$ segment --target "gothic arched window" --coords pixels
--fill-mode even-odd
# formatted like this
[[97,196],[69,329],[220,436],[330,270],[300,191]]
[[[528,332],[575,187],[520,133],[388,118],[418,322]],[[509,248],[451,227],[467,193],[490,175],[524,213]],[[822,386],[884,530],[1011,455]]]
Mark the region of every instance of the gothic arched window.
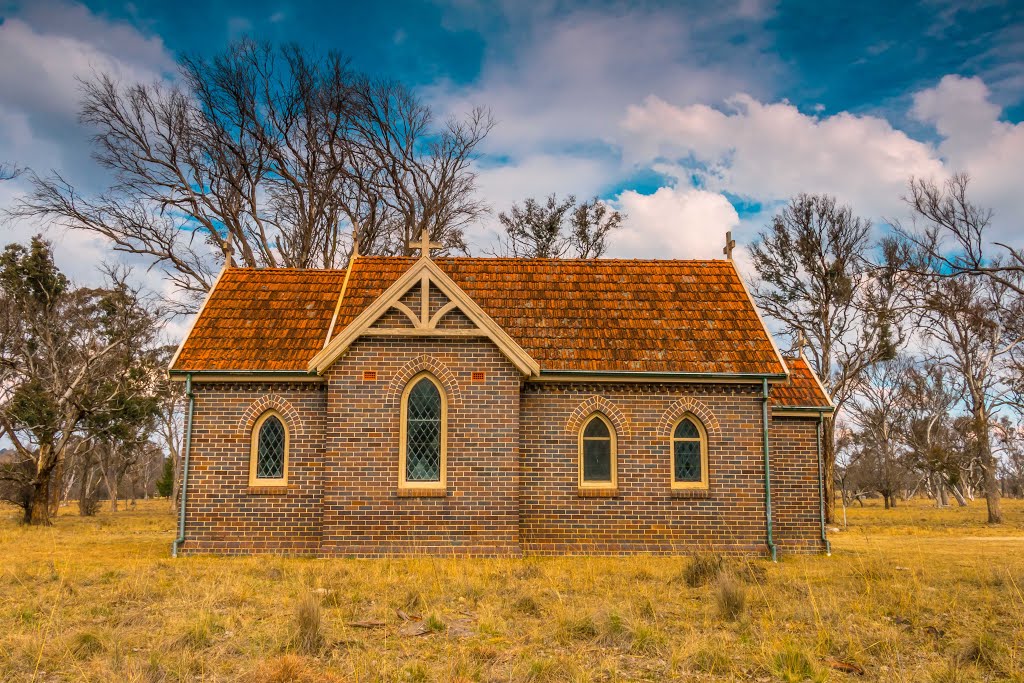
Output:
[[413,377],[404,390],[401,405],[400,456],[400,486],[410,488],[444,488],[446,481],[446,459],[447,409],[445,393],[438,381],[430,374],[424,372]]
[[289,434],[281,415],[272,409],[260,416],[253,426],[250,462],[249,483],[254,486],[287,486]]
[[672,488],[708,488],[708,478],[707,434],[701,422],[691,415],[682,417],[676,424],[671,435],[672,478],[671,482]]
[[613,488],[617,487],[616,438],[614,427],[602,413],[595,413],[584,423],[579,436],[579,486],[586,488]]

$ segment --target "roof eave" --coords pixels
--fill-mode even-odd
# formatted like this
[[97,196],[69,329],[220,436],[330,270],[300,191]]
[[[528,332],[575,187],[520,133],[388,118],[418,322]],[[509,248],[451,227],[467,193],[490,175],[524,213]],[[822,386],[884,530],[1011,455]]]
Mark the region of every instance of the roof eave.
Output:
[[765,379],[772,381],[785,381],[789,376],[783,373],[728,373],[649,371],[617,371],[613,370],[603,371],[577,370],[542,370],[536,380],[555,381],[562,378],[568,378],[576,380],[607,381],[683,381],[706,382],[710,381],[731,382],[759,382]]

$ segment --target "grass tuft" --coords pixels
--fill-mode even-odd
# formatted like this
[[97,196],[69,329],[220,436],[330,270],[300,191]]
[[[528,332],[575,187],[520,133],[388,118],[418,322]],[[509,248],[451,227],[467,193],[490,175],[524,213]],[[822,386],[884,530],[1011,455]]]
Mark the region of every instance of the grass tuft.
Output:
[[963,644],[960,655],[962,661],[973,663],[994,671],[1001,671],[1003,659],[1006,655],[1006,649],[1002,642],[990,632],[985,631],[970,638]]
[[73,656],[79,660],[86,660],[103,651],[105,648],[99,637],[92,633],[87,631],[83,631],[78,633],[73,637],[69,648]]
[[683,581],[692,588],[702,587],[714,581],[723,570],[724,566],[724,558],[716,554],[695,554],[690,559],[682,574]]
[[325,643],[324,628],[321,604],[319,596],[307,591],[302,594],[297,601],[294,614],[294,627],[295,631],[294,642],[296,650],[308,654],[318,654],[322,649]]
[[731,621],[737,621],[742,615],[746,606],[747,596],[747,589],[732,573],[723,573],[718,578],[715,595],[719,613],[724,620]]
[[775,655],[773,664],[775,673],[786,683],[799,683],[803,681],[818,681],[822,678],[815,664],[809,655],[801,648],[792,644],[787,646]]
[[536,599],[528,595],[523,595],[516,599],[512,605],[513,609],[519,614],[532,617],[539,617],[541,614],[541,609],[539,604]]

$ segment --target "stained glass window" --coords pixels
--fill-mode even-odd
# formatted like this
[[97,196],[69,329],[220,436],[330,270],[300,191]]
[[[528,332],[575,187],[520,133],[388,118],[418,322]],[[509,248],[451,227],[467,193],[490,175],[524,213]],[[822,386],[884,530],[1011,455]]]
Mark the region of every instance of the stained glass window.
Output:
[[582,438],[582,482],[587,483],[613,483],[613,477],[614,457],[612,436],[607,423],[600,417],[595,414],[585,426]]
[[406,419],[406,464],[405,480],[411,482],[438,482],[441,478],[442,397],[437,387],[430,379],[423,377],[415,384],[407,396]]
[[285,450],[285,430],[281,420],[272,414],[263,421],[259,431],[256,470],[256,478],[261,479],[280,479],[284,477]]
[[677,424],[672,437],[673,463],[673,482],[678,483],[694,483],[698,484],[704,481],[703,462],[703,447],[701,433],[696,424],[690,418],[685,418]]

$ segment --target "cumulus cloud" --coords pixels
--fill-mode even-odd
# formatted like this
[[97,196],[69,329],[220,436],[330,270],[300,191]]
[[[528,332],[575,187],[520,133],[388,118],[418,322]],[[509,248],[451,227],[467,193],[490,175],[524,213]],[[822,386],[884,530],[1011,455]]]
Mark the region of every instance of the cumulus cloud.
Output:
[[933,125],[942,139],[937,149],[950,169],[967,171],[972,176],[972,198],[979,204],[993,208],[995,212],[994,225],[999,236],[1020,244],[1023,237],[1020,218],[1024,213],[1024,195],[1020,192],[1024,182],[1024,167],[1020,164],[1024,156],[1024,123],[1014,124],[1000,120],[1003,111],[991,101],[990,89],[979,79],[951,75],[943,78],[937,86],[914,95],[912,115],[920,121]]
[[946,172],[932,147],[894,128],[884,118],[841,113],[827,117],[805,114],[787,102],[763,103],[745,93],[728,98],[722,110],[703,104],[679,107],[654,96],[628,108],[623,124],[625,157],[637,164],[651,163],[659,170],[679,178],[696,177],[707,189],[729,193],[756,202],[778,202],[801,192],[826,192],[854,205],[858,211],[874,217],[890,215],[900,208],[899,199],[910,175],[941,178]]
[[[626,8],[613,12],[582,10],[563,12],[552,3],[504,3],[500,39],[489,40],[480,76],[467,86],[442,81],[425,92],[432,103],[441,113],[459,115],[478,103],[490,107],[499,123],[482,148],[486,155],[504,160],[501,165],[480,171],[482,196],[498,212],[527,197],[575,193],[581,198],[614,191],[629,170],[621,161],[622,131],[618,125],[626,105],[658,92],[680,104],[719,100],[738,90],[753,92],[769,88],[777,69],[776,62],[765,54],[750,28],[770,11],[769,2],[743,0],[689,12],[681,8],[659,10]],[[494,12],[479,11],[474,2],[460,2],[445,20],[453,30],[473,29],[495,35],[484,26]],[[493,242],[494,220],[474,230],[473,246],[486,247]],[[732,32],[748,36],[723,50],[719,37]]]
[[[30,167],[43,176],[55,168],[85,190],[99,189],[106,180],[90,157],[89,133],[77,121],[80,93],[78,79],[94,72],[109,72],[124,82],[152,81],[167,76],[174,63],[160,38],[144,35],[128,24],[107,21],[78,4],[47,1],[29,4],[15,17],[7,17],[0,26],[0,160]],[[100,279],[99,263],[119,260],[103,238],[77,231],[48,231],[47,236],[54,241],[57,265],[79,283],[92,284]],[[46,230],[44,225],[24,221],[3,224],[4,242],[25,241],[32,235]],[[12,206],[26,189],[25,176],[0,184],[0,207]],[[155,272],[146,272],[143,264],[135,263],[137,276],[154,292],[168,289]]]
[[31,3],[20,16],[5,19],[0,26],[0,112],[8,118],[21,118],[29,127],[13,142],[7,135],[0,143],[0,159],[17,154],[18,162],[42,170],[55,167],[70,173],[89,170],[88,137],[77,122],[80,92],[78,79],[96,72],[107,72],[126,82],[155,80],[168,72],[174,65],[160,38],[144,36],[130,25],[108,22],[94,15],[81,5],[58,2]]
[[614,256],[632,258],[663,258],[700,259],[721,258],[726,231],[735,229],[739,223],[739,216],[728,200],[721,194],[690,187],[661,187],[652,194],[646,195],[630,190],[621,193],[613,204],[628,215],[626,223],[611,239],[610,246]]

